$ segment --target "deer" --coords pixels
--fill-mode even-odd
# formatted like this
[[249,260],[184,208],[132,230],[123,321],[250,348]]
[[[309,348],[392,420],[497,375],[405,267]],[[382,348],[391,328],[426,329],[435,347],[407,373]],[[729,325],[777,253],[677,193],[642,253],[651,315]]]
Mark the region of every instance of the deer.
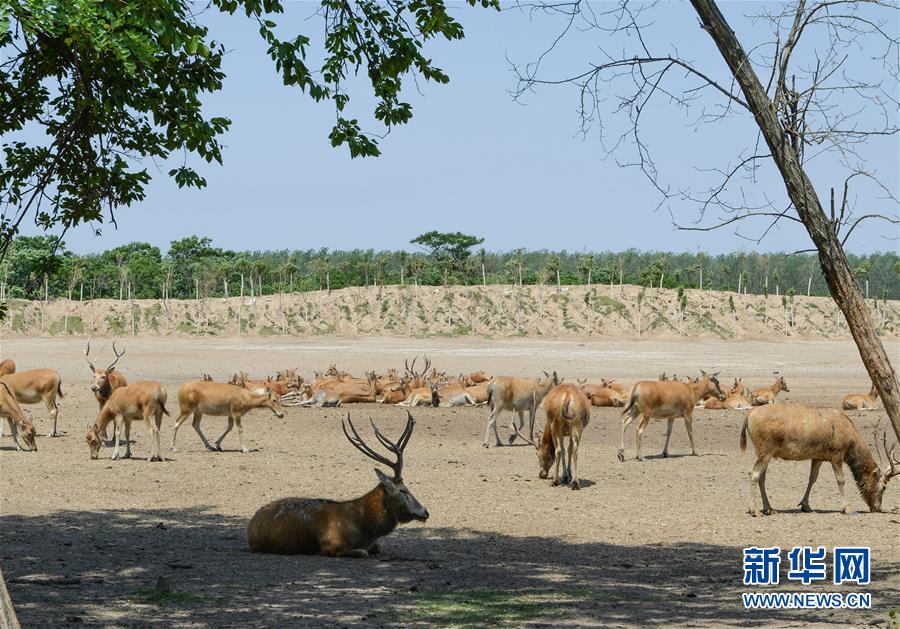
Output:
[[[554,478],[550,485],[555,486],[568,484],[573,490],[580,490],[580,485],[577,474],[578,451],[583,431],[589,423],[591,403],[581,387],[570,384],[560,384],[552,389],[543,400],[543,405],[546,415],[545,425],[538,444],[517,430],[518,435],[537,449],[539,465],[539,478],[546,479],[551,465],[555,464]],[[560,463],[564,471],[560,477]]]
[[346,425],[342,419],[343,432],[352,445],[366,456],[392,470],[392,477],[375,468],[378,483],[374,489],[355,499],[342,502],[328,499],[284,498],[269,503],[258,510],[251,519],[245,532],[248,547],[255,552],[291,555],[299,554],[362,558],[382,552],[378,540],[392,532],[398,525],[414,521],[426,522],[429,516],[428,510],[413,496],[402,479],[403,455],[415,425],[412,415],[407,410],[407,424],[399,439],[392,441],[385,437],[370,419],[376,438],[396,458],[392,460],[376,451],[363,441],[348,414]]
[[440,397],[437,382],[432,382],[425,386],[412,387],[410,379],[402,379],[399,387],[405,396],[404,400],[394,405],[397,406],[429,406],[438,407],[440,404]]
[[491,376],[487,374],[482,370],[481,371],[473,372],[469,374],[466,378],[470,381],[471,384],[475,385],[488,382],[491,380]]
[[345,403],[372,403],[376,402],[377,380],[375,373],[366,373],[367,379],[361,383],[355,380],[345,382],[337,381],[325,381],[316,388],[315,384],[309,388],[309,398],[294,405],[301,406],[332,407],[338,407]]
[[628,392],[629,388],[628,386],[616,383],[614,379],[608,380],[604,378],[601,378],[600,387],[605,388],[612,389],[621,395],[625,395]]
[[64,397],[61,387],[61,380],[59,374],[53,369],[35,369],[22,372],[18,372],[4,376],[0,380],[6,383],[13,393],[16,400],[19,404],[34,404],[43,402],[49,411],[53,426],[46,436],[51,437],[61,436],[57,429],[58,417],[58,409],[57,400]]
[[577,380],[578,386],[588,398],[592,406],[601,407],[621,407],[625,405],[625,399],[615,390],[600,385],[588,384],[587,379],[582,380]]
[[879,395],[873,382],[869,394],[849,394],[844,397],[841,404],[842,410],[874,410]]
[[[261,394],[230,384],[198,381],[192,381],[182,384],[178,391],[180,413],[174,424],[170,451],[177,451],[176,444],[177,431],[188,415],[193,414],[192,426],[208,451],[221,451],[221,444],[226,435],[237,425],[241,451],[246,454],[251,451],[244,445],[242,418],[248,411],[258,408],[269,408],[277,418],[283,418],[284,414],[280,399],[270,389]],[[215,446],[211,445],[201,430],[200,423],[204,414],[216,416],[227,416],[228,424],[222,435],[215,441]]]
[[16,363],[11,359],[3,359],[0,363],[0,377],[11,374],[15,373],[16,369]]
[[751,408],[755,394],[748,389],[741,379],[736,379],[733,387],[723,402],[713,395],[709,395],[697,406],[709,410],[745,410]]
[[[131,422],[135,420],[143,420],[147,427],[151,441],[151,451],[147,460],[151,462],[163,460],[160,451],[160,431],[163,415],[170,416],[166,407],[167,393],[159,383],[154,381],[141,381],[115,389],[100,411],[96,421],[88,426],[88,430],[85,438],[89,447],[91,460],[98,460],[101,446],[105,440],[106,425],[114,423],[115,448],[110,459],[131,458],[130,437]],[[126,451],[123,457],[119,456],[121,433],[124,425]]]
[[[119,353],[113,340],[112,349],[116,359],[105,369],[96,368],[89,356],[92,337],[89,336],[84,354],[85,359],[93,376],[91,388],[101,410],[114,390],[128,385],[126,378],[115,367],[120,358],[126,354],[127,346]],[[108,438],[104,427],[103,437],[108,443]]]
[[754,390],[753,406],[760,406],[774,403],[776,395],[781,391],[791,392],[782,376],[778,376],[771,387],[765,387]]
[[[750,473],[752,499],[747,509],[752,516],[769,515],[775,512],[768,500],[765,484],[767,466],[772,458],[797,461],[810,460],[811,464],[808,485],[799,505],[802,512],[810,512],[809,497],[822,463],[826,461],[831,463],[837,482],[842,505],[841,513],[848,513],[844,489],[845,483],[843,463],[849,467],[861,495],[871,512],[880,512],[883,493],[889,480],[900,473],[897,467],[900,462],[894,456],[894,445],[888,451],[886,435],[882,436],[889,469],[883,472],[873,458],[868,446],[848,416],[838,410],[784,404],[760,406],[746,415],[740,435],[740,449],[745,453],[748,434],[756,449],[757,457]],[[757,486],[762,497],[763,511],[757,511]],[[876,434],[875,443],[876,452],[881,459]]]
[[[0,421],[0,429],[5,422],[9,424],[11,434],[17,451],[23,451],[18,438],[20,436],[30,451],[37,452],[36,433],[33,423],[26,418],[17,402],[15,394],[8,384],[0,380]],[[2,436],[2,430],[0,430],[0,436]]]
[[620,461],[624,461],[624,438],[627,427],[636,417],[643,416],[636,430],[636,459],[641,462],[641,437],[651,419],[667,419],[666,441],[661,456],[668,457],[668,446],[675,418],[683,418],[691,446],[692,455],[697,456],[692,433],[692,413],[697,402],[706,394],[711,392],[723,402],[725,398],[717,379],[718,372],[709,375],[701,369],[702,378],[698,381],[690,384],[678,381],[639,381],[632,387],[627,404],[623,410],[622,436],[617,456]]
[[[487,425],[483,447],[489,449],[489,439],[492,430],[495,438],[495,446],[499,447],[501,443],[497,427],[497,419],[502,411],[507,410],[515,412],[518,417],[518,427],[524,427],[524,411],[529,410],[529,434],[533,433],[534,420],[537,408],[552,388],[560,383],[556,370],[551,375],[544,371],[545,379],[527,379],[504,376],[495,377],[488,384],[488,403],[491,410],[490,417]],[[513,417],[511,427],[513,431],[508,440],[510,445],[515,441],[519,433],[516,429],[515,417]]]

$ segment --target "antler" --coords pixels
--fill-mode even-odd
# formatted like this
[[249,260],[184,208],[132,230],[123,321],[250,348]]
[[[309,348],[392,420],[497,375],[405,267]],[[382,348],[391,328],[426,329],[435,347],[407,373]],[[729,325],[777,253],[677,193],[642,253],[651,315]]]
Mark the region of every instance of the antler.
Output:
[[431,367],[431,362],[427,355],[425,357],[425,366],[423,372],[422,370],[422,375],[427,374],[430,367]]
[[116,357],[115,359],[106,369],[107,372],[111,370],[116,364],[121,357],[125,355],[127,348],[127,344],[120,354],[116,348],[116,343],[114,339],[112,346],[113,351]]
[[89,366],[92,371],[96,371],[95,367],[89,357],[90,347],[90,343],[92,338],[91,334],[88,339],[86,348],[84,352],[84,356]]
[[396,442],[392,442],[384,436],[370,417],[370,422],[373,428],[375,436],[383,446],[396,455],[396,461],[392,461],[377,452],[365,443],[358,433],[350,418],[349,411],[346,422],[350,427],[353,437],[347,430],[346,425],[342,419],[342,428],[345,435],[352,445],[370,458],[383,464],[391,469],[394,473],[394,479],[399,481],[402,477],[403,459],[403,452],[410,438],[414,425],[412,414],[407,410],[408,419],[404,431]]

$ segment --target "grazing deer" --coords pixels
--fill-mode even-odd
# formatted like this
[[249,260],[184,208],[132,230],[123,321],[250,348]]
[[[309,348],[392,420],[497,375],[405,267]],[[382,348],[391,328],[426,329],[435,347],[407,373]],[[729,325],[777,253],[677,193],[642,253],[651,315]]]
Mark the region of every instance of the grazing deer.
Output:
[[51,369],[35,369],[2,376],[0,380],[6,383],[12,391],[18,404],[35,404],[43,401],[49,412],[52,420],[52,428],[46,436],[51,437],[60,436],[57,430],[58,412],[57,399],[64,397],[61,387],[61,380],[59,374]]
[[154,381],[141,381],[115,389],[100,411],[97,420],[89,426],[86,438],[90,451],[90,458],[94,460],[98,459],[100,447],[105,439],[106,426],[114,422],[115,446],[111,459],[115,460],[119,458],[120,439],[123,425],[126,448],[124,458],[131,458],[130,439],[130,431],[132,420],[143,420],[147,427],[151,442],[151,451],[147,461],[163,461],[160,451],[160,431],[163,415],[169,415],[165,405],[167,398],[167,393],[159,383]]
[[343,431],[350,443],[368,457],[390,468],[394,472],[391,478],[375,467],[379,483],[373,490],[356,499],[342,502],[326,499],[285,498],[271,502],[259,509],[248,524],[246,537],[249,548],[257,552],[283,554],[301,554],[364,558],[381,551],[378,539],[392,532],[397,526],[415,520],[425,522],[429,516],[427,509],[409,492],[402,478],[403,454],[414,427],[414,420],[407,410],[407,425],[399,439],[394,442],[387,439],[372,422],[376,438],[397,460],[392,461],[374,450],[365,443],[348,417],[351,434],[342,420]]
[[11,374],[15,373],[16,369],[16,363],[11,359],[3,359],[0,363],[0,377]]
[[[583,430],[589,424],[591,404],[581,388],[571,384],[560,384],[551,390],[542,401],[546,416],[544,429],[537,444],[520,433],[521,437],[536,447],[539,461],[539,478],[546,479],[551,465],[556,464],[552,485],[569,484],[572,490],[581,489],[577,474],[578,451]],[[561,461],[564,470],[560,478],[560,465]]]
[[[105,369],[96,368],[89,356],[90,350],[91,337],[89,336],[84,354],[85,359],[93,376],[91,390],[95,396],[101,410],[113,391],[128,384],[126,378],[114,367],[127,350],[127,345],[120,354],[117,350],[114,340],[112,344],[112,349],[116,359]],[[103,439],[108,442],[108,438],[104,427]]]
[[2,426],[4,422],[9,424],[12,437],[17,451],[23,450],[17,438],[21,435],[24,442],[30,451],[37,451],[36,438],[36,433],[33,423],[25,417],[11,388],[0,379],[0,419],[5,421],[0,423],[0,436],[2,436]]
[[774,403],[776,395],[781,391],[791,392],[782,376],[778,376],[771,387],[765,387],[754,390],[753,406],[760,406]]
[[[534,419],[537,407],[550,390],[560,382],[556,370],[551,375],[544,371],[545,379],[527,379],[502,376],[493,378],[488,384],[488,401],[491,411],[485,434],[484,447],[489,448],[489,438],[493,430],[497,448],[501,445],[497,425],[497,419],[502,411],[507,410],[515,412],[518,417],[518,427],[522,428],[524,424],[524,411],[529,410],[529,434],[533,434]],[[509,438],[509,444],[513,444],[519,433],[514,415],[511,425],[512,433]]]
[[848,394],[843,398],[841,406],[843,410],[874,410],[879,395],[873,382],[869,394]]
[[577,380],[578,386],[589,399],[592,406],[601,407],[621,407],[625,405],[625,398],[615,390],[599,385],[589,384],[585,378],[584,380]]
[[[254,408],[268,408],[279,418],[283,418],[284,414],[279,397],[269,390],[261,394],[231,384],[199,381],[192,381],[182,384],[178,392],[180,414],[173,427],[171,451],[177,451],[176,446],[177,431],[188,415],[193,414],[192,425],[206,448],[211,451],[221,451],[221,442],[236,423],[238,430],[241,451],[247,453],[251,451],[244,445],[242,422],[243,415]],[[228,422],[226,429],[216,442],[214,448],[201,431],[200,423],[204,414],[216,416],[227,416]]]
[[[841,499],[842,513],[848,513],[844,490],[845,481],[843,467],[844,462],[849,466],[860,493],[872,512],[880,512],[883,493],[889,480],[900,473],[896,466],[899,462],[893,456],[894,445],[888,450],[885,435],[884,447],[890,469],[882,473],[874,460],[866,443],[850,419],[838,410],[814,408],[796,405],[778,404],[758,408],[747,414],[741,431],[740,442],[741,452],[745,451],[748,433],[756,449],[757,459],[750,473],[752,499],[748,511],[755,516],[760,514],[756,507],[757,485],[762,498],[763,508],[762,514],[769,515],[774,512],[769,502],[765,488],[766,470],[771,458],[787,460],[812,460],[808,484],[800,505],[802,512],[810,512],[809,499],[811,489],[817,478],[821,464],[826,461],[830,462],[835,474]],[[879,457],[877,438],[876,434],[875,447]]]
[[675,418],[684,418],[686,429],[690,440],[692,455],[696,455],[692,432],[692,413],[697,402],[707,393],[712,393],[721,400],[725,399],[717,379],[718,372],[710,375],[701,370],[702,378],[698,381],[690,384],[678,381],[640,381],[631,388],[627,405],[623,410],[622,438],[617,455],[620,461],[624,461],[624,437],[627,426],[639,416],[643,417],[636,430],[636,459],[641,461],[641,437],[651,419],[667,419],[666,438],[662,456],[667,458],[669,442]]

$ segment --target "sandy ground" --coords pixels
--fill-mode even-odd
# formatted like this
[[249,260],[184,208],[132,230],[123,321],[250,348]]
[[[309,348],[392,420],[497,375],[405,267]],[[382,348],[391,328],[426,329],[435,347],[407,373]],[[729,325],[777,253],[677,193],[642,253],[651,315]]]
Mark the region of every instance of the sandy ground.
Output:
[[[0,441],[2,476],[0,560],[23,626],[132,626],[479,625],[730,625],[889,624],[888,612],[900,602],[900,479],[885,492],[884,513],[869,514],[851,481],[846,486],[855,514],[841,515],[834,476],[825,465],[812,495],[813,514],[797,512],[808,470],[807,464],[776,462],[769,467],[768,490],[779,515],[755,519],[746,514],[752,454],[739,454],[740,412],[696,412],[695,435],[700,456],[691,458],[682,422],[675,426],[669,459],[659,459],[665,424],[653,423],[644,437],[645,461],[616,461],[621,423],[616,409],[595,409],[579,457],[583,491],[555,488],[537,478],[537,461],[530,446],[482,449],[486,409],[418,409],[404,474],[410,488],[431,513],[428,523],[405,526],[384,540],[384,554],[367,560],[266,556],[248,552],[243,537],[247,519],[266,501],[288,495],[353,498],[375,486],[374,465],[346,442],[337,422],[347,411],[289,409],[284,420],[258,410],[245,420],[245,433],[255,452],[239,453],[236,433],[225,439],[226,452],[208,453],[188,425],[179,432],[179,451],[158,464],[139,459],[111,461],[105,447],[99,461],[90,461],[83,433],[96,414],[80,339],[3,337],[0,351],[24,369],[49,365],[60,371],[66,396],[61,405],[62,438],[39,438],[39,453],[16,453],[8,436]],[[666,371],[687,374],[702,368],[722,370],[722,381],[741,375],[755,386],[768,385],[777,369],[792,388],[784,400],[835,406],[845,392],[867,390],[866,377],[851,343],[844,341],[684,341],[591,339],[583,341],[354,338],[320,340],[139,338],[130,340],[120,369],[130,380],[157,379],[169,389],[169,411],[177,411],[177,384],[207,371],[219,380],[241,368],[259,374],[294,365],[306,373],[333,363],[354,372],[402,365],[404,357],[427,353],[439,369],[529,375],[551,367],[567,378],[613,376],[624,382]],[[743,611],[741,548],[750,546],[869,545],[873,554],[873,609],[866,611]],[[371,415],[390,435],[402,429],[404,410],[361,404],[348,409],[361,423]],[[865,436],[887,422],[883,411],[852,414]],[[149,453],[145,428],[137,424],[132,434],[136,458]],[[29,408],[41,433],[49,428],[45,409]],[[223,419],[204,418],[207,434],[219,436]],[[167,578],[173,591],[163,596],[153,592],[159,576]],[[827,584],[798,588],[811,591],[850,590]],[[162,440],[166,447],[173,434],[167,419]],[[633,432],[628,432],[627,455],[634,457]],[[900,359],[900,346],[891,341],[892,358]]]

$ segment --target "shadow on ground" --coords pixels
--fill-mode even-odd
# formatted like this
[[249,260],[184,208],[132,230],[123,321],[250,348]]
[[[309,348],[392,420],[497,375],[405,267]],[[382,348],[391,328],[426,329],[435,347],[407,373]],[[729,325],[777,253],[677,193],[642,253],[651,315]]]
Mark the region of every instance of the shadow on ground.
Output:
[[[62,511],[43,517],[6,516],[1,519],[0,558],[22,626],[195,626],[414,625],[553,625],[565,623],[623,626],[670,624],[712,625],[842,623],[888,623],[884,602],[900,600],[900,564],[878,560],[877,580],[871,587],[876,608],[869,612],[793,611],[744,612],[741,603],[740,548],[694,543],[630,546],[595,543],[576,544],[546,537],[516,537],[471,530],[408,527],[387,538],[383,555],[366,560],[258,555],[247,551],[243,537],[246,520],[218,515],[203,507],[189,509],[88,512]],[[168,581],[170,592],[159,592],[154,588],[160,575]]]

